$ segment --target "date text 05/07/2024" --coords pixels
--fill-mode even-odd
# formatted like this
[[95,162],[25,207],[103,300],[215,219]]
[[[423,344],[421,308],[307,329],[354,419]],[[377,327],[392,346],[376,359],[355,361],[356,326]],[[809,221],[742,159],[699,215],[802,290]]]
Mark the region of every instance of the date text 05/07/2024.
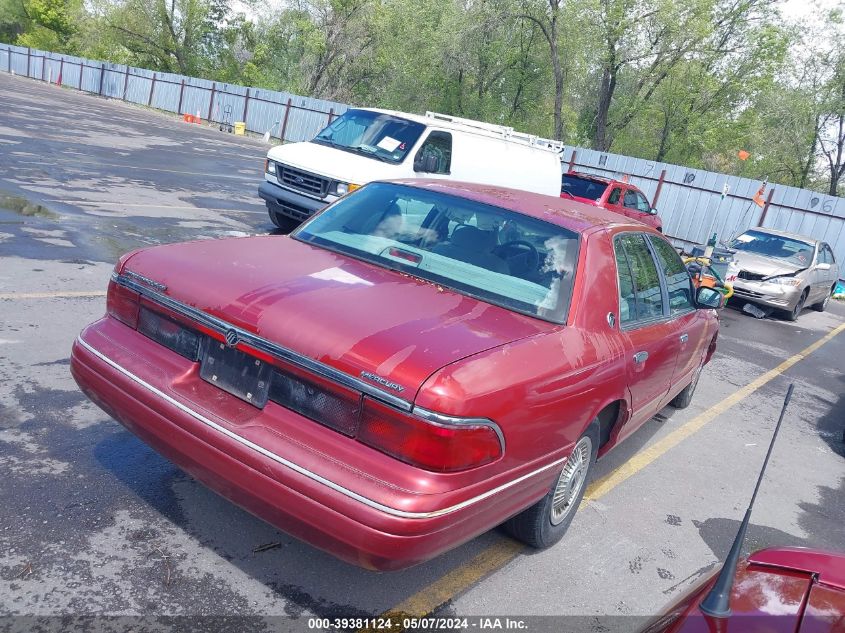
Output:
[[472,618],[458,617],[422,617],[381,616],[377,617],[327,618],[308,618],[308,630],[331,631],[347,631],[351,630],[378,631],[436,631],[436,632],[476,630],[527,630],[528,626],[525,620],[517,618],[501,617],[476,617]]

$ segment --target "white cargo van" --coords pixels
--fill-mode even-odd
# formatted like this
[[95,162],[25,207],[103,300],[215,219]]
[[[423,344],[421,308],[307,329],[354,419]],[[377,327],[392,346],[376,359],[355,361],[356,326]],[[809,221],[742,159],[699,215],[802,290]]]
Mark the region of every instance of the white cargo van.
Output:
[[503,186],[556,196],[560,196],[561,180],[560,152],[564,149],[561,143],[517,132],[510,128],[429,112],[424,116],[374,109],[349,109],[310,141],[276,146],[268,152],[264,180],[259,187],[259,194],[266,202],[271,220],[280,228],[291,229],[339,197],[371,181],[419,177],[457,180]]

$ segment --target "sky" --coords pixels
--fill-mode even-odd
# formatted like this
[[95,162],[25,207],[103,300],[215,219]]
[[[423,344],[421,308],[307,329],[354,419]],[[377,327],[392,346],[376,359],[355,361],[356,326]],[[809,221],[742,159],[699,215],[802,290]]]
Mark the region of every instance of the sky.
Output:
[[782,4],[782,12],[785,17],[791,20],[795,20],[813,16],[814,14],[819,16],[824,15],[825,12],[838,6],[845,9],[845,0],[785,0]]

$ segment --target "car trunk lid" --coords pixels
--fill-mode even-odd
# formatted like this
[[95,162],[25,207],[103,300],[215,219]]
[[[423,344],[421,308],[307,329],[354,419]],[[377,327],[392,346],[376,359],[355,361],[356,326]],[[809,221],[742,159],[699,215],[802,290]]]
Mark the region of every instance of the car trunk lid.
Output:
[[422,280],[280,236],[200,241],[152,248],[137,253],[125,263],[125,269],[167,287],[163,294],[295,352],[400,394],[411,401],[420,385],[436,370],[459,359],[525,337],[553,329],[559,326],[500,308]]

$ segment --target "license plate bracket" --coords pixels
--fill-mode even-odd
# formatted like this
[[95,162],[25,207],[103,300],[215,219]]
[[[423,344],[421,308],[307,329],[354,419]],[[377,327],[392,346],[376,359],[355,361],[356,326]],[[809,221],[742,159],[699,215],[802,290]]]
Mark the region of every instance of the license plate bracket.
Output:
[[267,363],[217,341],[207,339],[200,369],[200,378],[260,409],[266,405],[269,395],[269,388],[272,369]]

